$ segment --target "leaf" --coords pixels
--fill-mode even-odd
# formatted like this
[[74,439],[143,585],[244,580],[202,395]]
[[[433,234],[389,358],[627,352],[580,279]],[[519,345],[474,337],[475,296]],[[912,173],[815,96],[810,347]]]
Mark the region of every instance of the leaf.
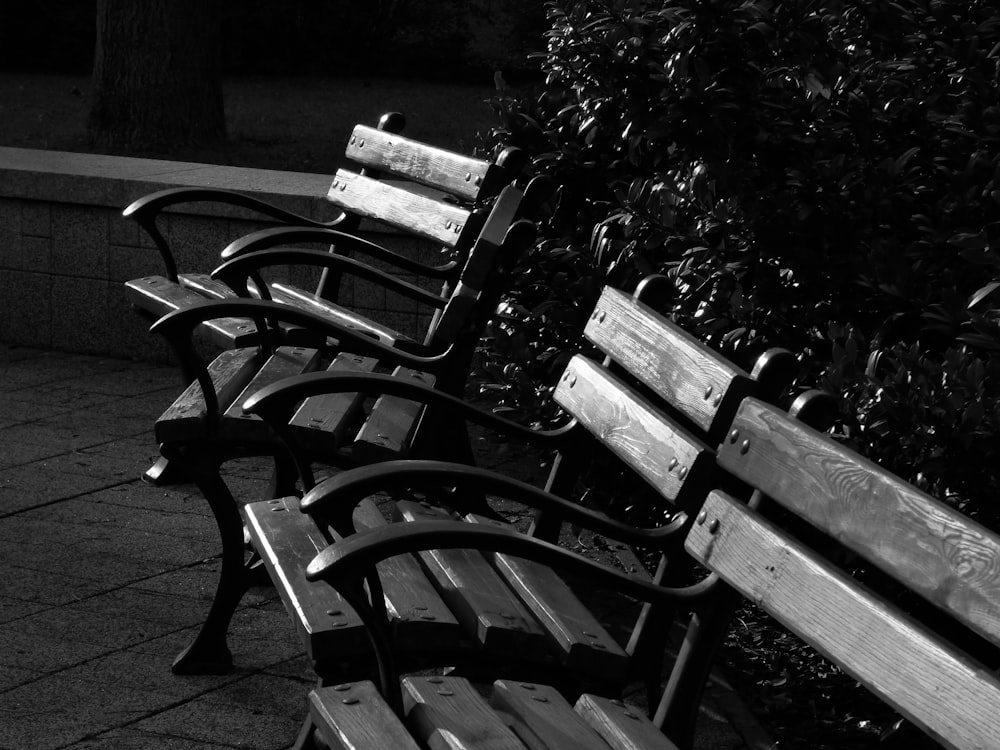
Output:
[[969,299],[967,305],[967,309],[972,309],[988,297],[1000,287],[1000,281],[994,281],[978,289]]

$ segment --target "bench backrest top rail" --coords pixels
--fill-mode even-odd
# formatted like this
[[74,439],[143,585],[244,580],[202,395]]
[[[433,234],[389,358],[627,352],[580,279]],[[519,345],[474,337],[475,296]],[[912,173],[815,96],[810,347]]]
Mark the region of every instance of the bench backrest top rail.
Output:
[[891,604],[858,584],[856,580],[753,510],[722,492],[712,491],[688,537],[684,548],[695,558],[792,631],[945,746],[968,750],[1000,747],[1000,683],[986,668]]
[[748,399],[740,406],[729,437],[719,449],[719,464],[815,526],[983,636],[1000,644],[1000,537],[842,445],[756,399]]
[[484,189],[489,189],[501,167],[494,163],[436,147],[387,131],[364,125],[357,125],[350,136],[345,153],[346,157],[361,166],[403,177],[418,183],[436,188],[468,201],[475,201]]

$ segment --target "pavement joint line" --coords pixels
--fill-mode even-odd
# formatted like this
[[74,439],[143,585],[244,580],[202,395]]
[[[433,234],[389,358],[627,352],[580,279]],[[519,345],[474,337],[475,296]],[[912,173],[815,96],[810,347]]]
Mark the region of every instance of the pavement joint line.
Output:
[[13,517],[18,515],[54,505],[58,503],[64,502],[76,499],[98,492],[133,483],[140,480],[134,479],[131,479],[100,487],[95,487],[83,492],[69,496],[57,498],[28,507],[18,509],[8,513],[0,514],[0,520]]

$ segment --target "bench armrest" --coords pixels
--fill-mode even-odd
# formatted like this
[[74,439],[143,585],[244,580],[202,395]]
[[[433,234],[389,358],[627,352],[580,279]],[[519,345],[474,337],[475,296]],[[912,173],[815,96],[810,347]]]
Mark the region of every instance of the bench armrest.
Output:
[[427,460],[394,460],[341,472],[325,480],[304,495],[300,504],[301,510],[331,525],[340,533],[353,533],[353,528],[337,524],[349,523],[353,509],[362,499],[376,493],[404,490],[453,489],[446,503],[457,512],[478,511],[480,505],[476,502],[466,509],[462,493],[487,494],[512,500],[538,510],[555,512],[562,519],[625,543],[660,550],[686,530],[686,518],[679,517],[669,524],[658,528],[644,529],[620,522],[599,511],[590,509],[529,484],[486,469],[448,462]]
[[138,199],[125,208],[122,215],[137,221],[154,242],[164,262],[167,277],[174,282],[178,281],[176,263],[168,244],[156,226],[156,219],[163,210],[177,204],[197,202],[211,202],[227,204],[251,210],[280,222],[300,226],[323,228],[331,228],[344,221],[347,215],[343,213],[328,222],[322,222],[290,212],[256,198],[238,192],[220,189],[180,187],[161,190]]
[[336,253],[353,252],[365,255],[395,266],[405,271],[435,278],[444,278],[456,267],[457,263],[453,261],[437,266],[429,266],[397,253],[361,237],[336,229],[312,227],[290,227],[270,228],[251,233],[233,242],[222,250],[221,257],[223,261],[229,261],[235,258],[262,250],[289,244],[322,242],[334,245]]
[[301,248],[274,248],[267,250],[260,250],[235,257],[219,266],[211,273],[211,277],[223,281],[242,297],[250,297],[249,282],[254,281],[257,292],[266,298],[267,288],[259,277],[259,270],[276,265],[310,265],[338,271],[342,274],[351,275],[381,285],[384,289],[441,310],[448,301],[436,294],[364,263],[342,255],[336,255],[327,251]]
[[208,302],[180,309],[163,316],[151,326],[150,332],[163,335],[174,350],[187,377],[198,381],[203,391],[208,413],[218,416],[219,404],[206,364],[199,355],[193,340],[194,330],[205,321],[230,317],[251,319],[256,325],[262,351],[269,355],[275,351],[281,335],[277,324],[284,323],[314,331],[318,336],[336,338],[339,349],[361,355],[375,357],[390,365],[407,367],[433,373],[448,360],[451,347],[439,352],[432,352],[426,347],[412,342],[397,342],[397,346],[389,346],[361,332],[349,328],[305,310],[271,301],[238,298]]

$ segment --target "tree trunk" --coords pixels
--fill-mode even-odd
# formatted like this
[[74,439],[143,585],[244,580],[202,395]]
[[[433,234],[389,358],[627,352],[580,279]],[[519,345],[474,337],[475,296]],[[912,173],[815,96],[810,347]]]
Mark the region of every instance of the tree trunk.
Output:
[[94,145],[115,150],[142,149],[164,149],[174,145],[208,143],[226,136],[221,82],[219,44],[219,0],[97,0],[97,38],[93,76],[92,105],[88,120],[88,135]]

